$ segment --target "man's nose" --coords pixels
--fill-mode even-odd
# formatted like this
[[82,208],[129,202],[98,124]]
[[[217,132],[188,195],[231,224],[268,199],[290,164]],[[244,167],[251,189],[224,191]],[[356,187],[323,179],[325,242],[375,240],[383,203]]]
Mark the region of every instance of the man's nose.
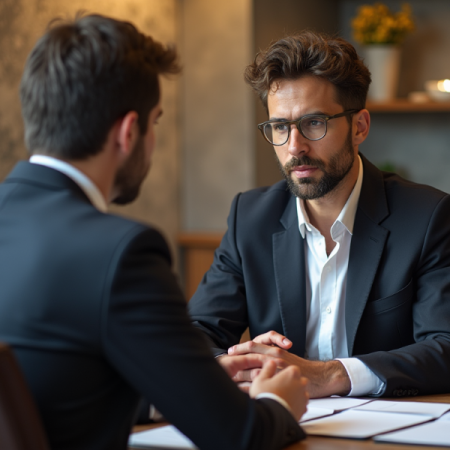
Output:
[[296,125],[292,124],[291,126],[290,135],[288,143],[288,151],[291,155],[296,156],[309,152],[309,140],[304,137],[298,129]]

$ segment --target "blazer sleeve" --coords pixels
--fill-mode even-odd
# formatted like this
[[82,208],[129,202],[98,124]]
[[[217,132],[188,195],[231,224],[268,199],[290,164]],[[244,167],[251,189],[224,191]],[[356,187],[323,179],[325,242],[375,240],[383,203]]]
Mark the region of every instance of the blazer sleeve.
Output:
[[205,334],[215,355],[226,352],[228,348],[238,343],[248,324],[247,306],[245,285],[242,270],[241,259],[238,249],[236,232],[237,224],[237,211],[240,195],[239,193],[233,200],[228,220],[228,228],[219,247],[215,253],[213,262],[210,269],[204,276],[195,293],[188,303],[188,308],[193,324]]
[[[378,395],[389,396],[429,395],[450,391],[450,196],[446,195],[437,205],[430,217],[426,234],[423,238],[421,254],[410,284],[411,289],[406,289],[414,298],[412,306],[412,325],[410,315],[405,315],[403,322],[398,321],[397,328],[405,327],[413,330],[414,343],[389,351],[378,351],[356,356],[364,363],[386,384],[384,391]],[[404,305],[409,299],[405,298]]]
[[239,389],[215,360],[201,332],[193,327],[187,312],[186,303],[170,267],[169,251],[163,238],[155,230],[145,230],[117,250],[117,264],[112,264],[109,283],[111,292],[105,297],[102,330],[105,353],[110,363],[134,389],[154,404],[167,420],[176,426],[200,448],[233,449],[280,449],[304,436],[303,432],[293,417],[282,405],[270,400],[252,400]]

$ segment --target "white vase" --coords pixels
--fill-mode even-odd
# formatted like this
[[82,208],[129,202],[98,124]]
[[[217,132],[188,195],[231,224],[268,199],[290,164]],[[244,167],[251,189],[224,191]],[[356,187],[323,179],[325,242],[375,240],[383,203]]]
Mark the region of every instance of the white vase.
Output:
[[400,47],[391,45],[369,45],[365,47],[365,62],[371,73],[372,82],[369,89],[368,98],[373,101],[388,101],[394,99],[397,93],[399,76],[400,62]]

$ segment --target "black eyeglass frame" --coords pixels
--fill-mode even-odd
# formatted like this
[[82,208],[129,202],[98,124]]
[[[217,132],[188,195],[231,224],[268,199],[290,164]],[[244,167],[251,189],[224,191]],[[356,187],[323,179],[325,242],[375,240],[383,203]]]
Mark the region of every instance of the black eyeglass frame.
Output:
[[[261,132],[266,141],[275,146],[280,146],[285,145],[288,141],[290,137],[291,129],[291,125],[294,124],[303,137],[311,141],[317,141],[322,139],[326,136],[327,130],[327,124],[329,120],[353,114],[361,110],[351,109],[335,115],[329,116],[321,114],[311,114],[305,115],[293,121],[273,120],[266,121],[257,125],[258,128]],[[304,119],[309,117],[317,117],[325,120],[325,131],[322,137],[315,139],[311,139],[306,136],[303,132],[301,128],[301,123]],[[288,125],[288,132],[287,136],[286,141],[281,144],[275,144],[268,139],[264,131],[264,126],[271,123],[283,123],[284,125]]]

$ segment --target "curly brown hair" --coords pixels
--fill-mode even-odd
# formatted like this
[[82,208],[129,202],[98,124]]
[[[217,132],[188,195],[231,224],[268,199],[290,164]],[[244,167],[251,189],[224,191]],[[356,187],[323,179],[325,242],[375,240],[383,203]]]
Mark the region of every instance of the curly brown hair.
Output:
[[259,96],[267,111],[267,99],[269,91],[277,89],[277,82],[284,79],[294,80],[306,75],[313,75],[329,81],[336,87],[337,95],[337,101],[346,109],[364,109],[368,90],[371,79],[370,73],[352,45],[342,38],[333,38],[326,35],[308,30],[296,35],[289,36],[272,43],[266,50],[258,53],[255,58],[254,62],[247,67],[244,74],[245,80]]

